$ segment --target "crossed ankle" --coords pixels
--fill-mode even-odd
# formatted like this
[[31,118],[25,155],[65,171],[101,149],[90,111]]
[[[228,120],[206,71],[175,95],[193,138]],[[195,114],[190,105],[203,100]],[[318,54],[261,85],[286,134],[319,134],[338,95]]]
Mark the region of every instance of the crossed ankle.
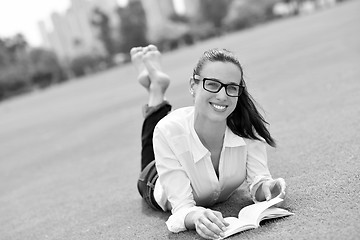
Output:
[[148,104],[144,105],[142,110],[144,118],[148,117],[148,116],[157,111],[161,108],[166,105],[169,105],[170,106],[169,102],[165,99],[164,98],[161,102],[156,105],[150,105]]

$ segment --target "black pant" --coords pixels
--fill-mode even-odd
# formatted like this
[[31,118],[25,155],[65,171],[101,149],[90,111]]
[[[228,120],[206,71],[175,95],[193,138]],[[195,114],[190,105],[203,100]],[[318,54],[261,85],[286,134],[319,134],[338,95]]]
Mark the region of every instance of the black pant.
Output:
[[171,106],[166,100],[164,102],[154,107],[147,107],[145,110],[145,118],[142,129],[142,134],[141,139],[142,143],[141,158],[141,171],[138,182],[137,186],[139,192],[142,197],[148,204],[151,208],[161,210],[154,198],[153,194],[155,185],[158,175],[156,170],[155,161],[152,137],[153,139],[153,132],[156,125],[159,121],[171,111]]

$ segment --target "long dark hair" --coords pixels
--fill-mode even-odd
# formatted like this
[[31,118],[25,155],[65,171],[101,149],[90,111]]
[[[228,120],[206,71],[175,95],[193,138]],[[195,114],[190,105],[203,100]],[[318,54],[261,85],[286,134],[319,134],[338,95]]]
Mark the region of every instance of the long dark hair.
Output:
[[204,65],[208,62],[229,62],[234,64],[240,68],[241,74],[241,83],[245,86],[242,93],[238,98],[237,104],[234,111],[231,113],[227,119],[227,124],[230,129],[238,136],[252,139],[260,140],[264,139],[270,146],[275,147],[276,145],[275,140],[271,137],[270,133],[266,127],[269,124],[259,112],[256,107],[255,101],[248,92],[245,83],[243,76],[243,69],[239,61],[235,55],[228,50],[215,48],[205,51],[201,58],[200,58],[193,71],[193,75],[199,75]]

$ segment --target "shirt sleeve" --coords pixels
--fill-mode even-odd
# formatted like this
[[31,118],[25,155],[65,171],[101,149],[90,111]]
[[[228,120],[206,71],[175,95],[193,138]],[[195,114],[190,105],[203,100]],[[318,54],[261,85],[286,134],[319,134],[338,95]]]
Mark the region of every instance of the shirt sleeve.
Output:
[[249,186],[250,193],[254,201],[257,202],[257,199],[255,199],[255,194],[260,185],[265,181],[273,179],[272,178],[268,168],[267,159],[266,144],[262,141],[253,140],[249,140],[248,144],[247,165],[246,163],[247,169],[247,182]]
[[188,213],[201,207],[197,207],[193,197],[192,189],[190,184],[190,180],[187,175],[176,155],[172,149],[169,139],[159,128],[155,128],[154,132],[153,143],[157,169],[159,176],[158,180],[163,188],[163,189],[172,208],[171,210],[172,214],[167,221],[166,224],[170,232],[178,232],[186,230],[185,223],[185,218]]

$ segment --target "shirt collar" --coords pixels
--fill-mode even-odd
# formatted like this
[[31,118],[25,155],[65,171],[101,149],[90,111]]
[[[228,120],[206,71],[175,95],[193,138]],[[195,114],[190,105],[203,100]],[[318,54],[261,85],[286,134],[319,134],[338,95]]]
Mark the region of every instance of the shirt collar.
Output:
[[[194,128],[194,117],[192,116],[189,122],[190,126],[189,125],[190,130],[191,138],[190,142],[192,150],[194,161],[196,163],[207,155],[211,155],[208,149],[203,145],[198,136]],[[223,146],[226,147],[234,147],[245,146],[246,144],[243,138],[233,133],[227,125],[226,127]]]
[[226,128],[224,140],[224,146],[227,147],[237,147],[246,145],[246,144],[243,138],[233,133],[231,130],[227,125]]

